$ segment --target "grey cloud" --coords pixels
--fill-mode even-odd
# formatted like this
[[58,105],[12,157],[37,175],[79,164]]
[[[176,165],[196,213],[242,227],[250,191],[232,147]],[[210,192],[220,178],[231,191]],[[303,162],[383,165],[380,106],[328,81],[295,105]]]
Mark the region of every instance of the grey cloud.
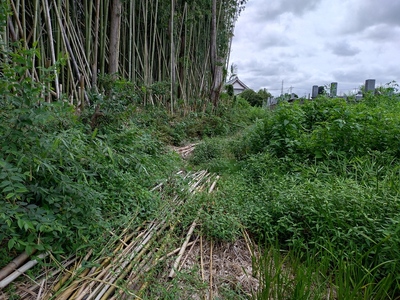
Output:
[[388,42],[392,41],[400,36],[400,27],[398,28],[394,28],[389,25],[385,24],[380,24],[378,25],[372,26],[365,30],[363,36],[365,39],[378,41],[379,42]]
[[271,32],[264,35],[260,36],[259,49],[264,49],[272,47],[286,47],[290,45],[288,38],[284,34],[276,32]]
[[285,61],[275,61],[273,62],[269,61],[251,60],[243,63],[238,63],[239,69],[239,77],[240,75],[240,69],[244,69],[248,75],[261,76],[267,77],[282,74],[294,72],[297,70],[296,66],[292,63]]
[[382,0],[378,1],[374,0],[364,0],[362,1],[357,1],[354,13],[349,15],[349,22],[346,27],[345,32],[349,32],[351,33],[356,32],[363,31],[368,28],[375,25],[385,24],[396,27],[400,26],[400,1],[386,0]]
[[293,49],[291,52],[285,51],[280,52],[279,55],[282,59],[283,58],[291,59],[299,57],[299,54],[297,52],[293,52]]
[[285,13],[290,13],[296,16],[301,16],[310,10],[314,10],[321,1],[322,0],[273,0],[271,1],[265,1],[262,6],[257,9],[257,18],[266,20],[266,21],[275,19],[281,15]]
[[391,66],[386,67],[378,66],[360,66],[356,69],[339,69],[332,72],[336,81],[338,81],[339,89],[353,89],[358,87],[365,83],[365,80],[370,78],[376,80],[376,85],[384,84],[397,78],[393,76],[398,76],[398,71],[396,75],[392,73]]
[[363,80],[367,79],[363,77],[367,76],[365,74],[368,72],[364,69],[359,68],[357,69],[338,69],[333,71],[332,73],[334,77],[334,80],[339,82],[340,83],[344,84],[349,85],[349,84],[353,86],[357,84],[361,84]]
[[359,52],[360,54],[360,49],[359,49],[356,47],[351,46],[347,41],[340,41],[342,42],[329,43],[327,44],[327,48],[331,50],[335,55],[342,56],[353,56],[358,54]]
[[[287,78],[291,76],[298,76],[297,68],[295,64],[285,61],[274,61],[276,62],[257,60],[248,60],[246,61],[241,61],[237,63],[238,67],[238,74],[239,78],[245,82],[249,86],[255,90],[257,90],[262,87],[264,87],[270,90],[273,89],[279,89],[282,78],[282,74],[286,74]],[[246,70],[242,73],[241,70]]]

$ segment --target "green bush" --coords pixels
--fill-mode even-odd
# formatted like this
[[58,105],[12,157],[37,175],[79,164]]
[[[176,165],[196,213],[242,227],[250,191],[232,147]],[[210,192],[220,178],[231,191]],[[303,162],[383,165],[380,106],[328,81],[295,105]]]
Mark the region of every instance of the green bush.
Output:
[[[282,103],[252,126],[243,131],[236,139],[210,140],[204,145],[202,159],[222,165],[229,163],[232,157],[239,159],[234,168],[220,168],[224,179],[219,182],[219,190],[214,199],[216,210],[230,219],[220,221],[227,225],[230,220],[245,227],[260,243],[275,244],[286,250],[296,249],[297,253],[312,253],[315,263],[323,262],[326,266],[327,276],[341,287],[341,295],[351,294],[356,298],[377,293],[379,300],[390,290],[390,295],[398,295],[400,291],[397,279],[390,275],[400,273],[400,240],[399,236],[400,224],[398,213],[400,208],[399,155],[400,102],[398,94],[382,94],[374,96],[369,96],[360,102],[349,102],[342,99],[331,99],[323,97],[301,104]],[[217,150],[215,144],[224,146],[224,151]],[[352,273],[345,275],[344,267]],[[211,235],[218,237],[217,233],[210,231]],[[215,228],[221,225],[218,219]],[[226,232],[226,227],[221,228],[221,232]],[[369,284],[372,289],[363,289]],[[215,220],[209,217],[211,225]],[[351,287],[346,286],[350,281]]]
[[240,93],[240,97],[246,100],[250,105],[255,106],[262,106],[263,100],[264,100],[261,95],[257,94],[254,90],[250,89],[247,89]]
[[[50,92],[42,88],[47,86],[32,80],[24,74],[31,68],[32,58],[37,55],[37,51],[21,49],[10,54],[13,58],[13,66],[3,62],[2,68],[5,74],[0,79],[0,86],[3,92],[0,96],[0,180],[0,244],[8,247],[9,250],[27,251],[49,249],[55,251],[76,250],[80,248],[93,246],[108,228],[121,226],[125,219],[136,213],[141,218],[147,217],[157,210],[159,202],[158,197],[149,192],[150,187],[156,182],[168,176],[177,162],[176,157],[163,150],[164,146],[153,136],[151,130],[139,128],[129,120],[135,111],[129,103],[124,109],[111,106],[104,105],[109,122],[98,123],[98,127],[92,128],[78,119],[73,108],[63,101],[55,102],[50,104],[43,101],[43,93]],[[53,73],[48,70],[50,80]]]
[[400,113],[400,102],[396,96],[389,97],[385,95],[375,96],[374,107],[369,104],[370,100],[359,103],[350,103],[340,98],[335,99],[320,97],[313,101],[307,101],[302,104],[296,101],[294,104],[282,103],[272,112],[262,119],[263,126],[256,126],[247,139],[246,144],[250,145],[252,154],[268,149],[280,157],[289,156],[304,159],[316,159],[327,158],[345,154],[349,157],[354,157],[360,155],[365,155],[372,151],[388,152],[392,153],[397,157],[399,153]]

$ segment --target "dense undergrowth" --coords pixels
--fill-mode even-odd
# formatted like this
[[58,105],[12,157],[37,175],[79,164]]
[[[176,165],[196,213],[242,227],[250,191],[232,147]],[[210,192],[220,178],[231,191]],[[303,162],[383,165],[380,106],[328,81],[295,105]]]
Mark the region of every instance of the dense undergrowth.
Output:
[[119,129],[109,130],[105,133],[100,130],[91,131],[89,126],[79,121],[68,105],[40,103],[37,107],[27,105],[3,107],[1,117],[3,121],[0,126],[1,138],[1,167],[0,172],[2,197],[0,209],[1,243],[9,249],[25,250],[29,252],[34,249],[69,250],[75,250],[82,245],[86,247],[93,246],[92,242],[102,242],[92,239],[100,236],[110,228],[120,226],[137,211],[142,218],[147,217],[158,208],[158,197],[148,192],[150,187],[166,177],[178,167],[177,157],[171,153],[150,133],[129,122]]
[[[264,113],[251,107],[245,102],[223,97],[217,111],[211,106],[195,110],[181,108],[184,113],[171,115],[162,107],[153,106],[145,107],[140,104],[141,95],[134,86],[123,80],[109,81],[102,93],[89,93],[91,104],[81,112],[62,100],[51,103],[45,101],[50,93],[47,83],[38,83],[26,75],[32,67],[32,58],[38,55],[37,51],[20,49],[8,54],[13,57],[13,62],[2,61],[3,75],[0,79],[1,94],[0,99],[0,248],[1,266],[21,251],[50,250],[54,253],[84,250],[89,247],[102,247],[104,233],[123,227],[135,214],[137,223],[149,218],[159,209],[160,202],[159,195],[150,191],[153,186],[165,180],[180,168],[182,164],[178,156],[169,149],[168,145],[178,145],[194,140],[235,132],[246,126]],[[42,70],[51,82],[54,69]],[[95,110],[99,105],[101,112]]]
[[[400,163],[400,97],[394,91],[397,86],[390,86],[378,95],[366,95],[360,103],[339,98],[333,99],[322,97],[312,101],[297,102],[293,104],[283,103],[236,138],[210,139],[196,149],[191,162],[223,174],[214,209],[217,218],[208,218],[208,227],[217,229],[208,233],[220,239],[228,239],[245,227],[262,244],[273,245],[272,253],[279,249],[289,251],[283,264],[281,255],[277,262],[279,266],[302,262],[301,272],[294,276],[260,261],[265,277],[260,278],[264,285],[257,297],[261,300],[279,296],[294,299],[325,299],[328,286],[339,299],[394,299],[400,296],[400,217]],[[268,250],[266,255],[270,259],[277,258]],[[304,266],[308,266],[309,272],[304,273]],[[304,290],[307,285],[316,288]]]

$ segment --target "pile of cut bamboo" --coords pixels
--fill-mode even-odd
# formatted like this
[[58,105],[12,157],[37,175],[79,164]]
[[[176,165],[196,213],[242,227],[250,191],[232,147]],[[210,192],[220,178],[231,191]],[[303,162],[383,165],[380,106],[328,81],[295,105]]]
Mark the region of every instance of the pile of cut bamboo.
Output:
[[197,144],[198,143],[194,143],[183,147],[173,147],[173,150],[177,152],[181,157],[185,159],[189,157],[189,155],[191,155],[195,148]]
[[[139,227],[135,226],[133,221],[118,235],[110,231],[110,242],[106,245],[101,253],[96,255],[90,250],[85,257],[72,257],[66,259],[55,267],[44,269],[42,273],[34,279],[30,279],[26,276],[26,280],[14,284],[16,294],[22,299],[97,299],[139,299],[141,294],[145,292],[148,285],[147,274],[159,264],[168,260],[171,264],[169,274],[159,275],[165,279],[173,278],[184,262],[183,257],[187,247],[193,246],[195,242],[192,237],[196,224],[197,216],[193,216],[193,222],[186,234],[177,236],[176,228],[180,226],[181,208],[184,203],[196,198],[189,196],[202,191],[213,192],[219,177],[204,170],[193,173],[178,172],[178,175],[188,182],[187,189],[187,198],[183,199],[178,194],[165,202],[156,219],[142,223]],[[17,276],[22,274],[27,270],[26,266],[38,263],[36,259],[30,261],[21,267],[16,263],[27,260],[26,255],[16,259],[8,266],[6,271],[0,271],[0,275],[5,273],[8,280],[0,287],[2,288],[13,282]],[[47,256],[55,263],[55,258],[50,254],[39,254],[38,259],[43,259]],[[163,190],[164,183],[155,187],[154,190]],[[0,299],[6,299],[6,294],[2,295],[0,289]],[[182,246],[178,247],[177,241],[183,241]],[[171,262],[173,255],[177,255],[175,261]]]

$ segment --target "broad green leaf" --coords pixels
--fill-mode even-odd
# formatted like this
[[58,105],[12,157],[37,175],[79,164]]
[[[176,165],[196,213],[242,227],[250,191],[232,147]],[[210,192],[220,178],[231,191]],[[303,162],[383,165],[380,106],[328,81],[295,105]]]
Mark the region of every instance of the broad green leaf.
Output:
[[14,247],[16,240],[15,242],[15,238],[14,240],[13,238],[9,240],[8,243],[8,249],[10,250]]
[[10,193],[6,195],[6,199],[10,199],[14,197],[15,195],[15,193]]

